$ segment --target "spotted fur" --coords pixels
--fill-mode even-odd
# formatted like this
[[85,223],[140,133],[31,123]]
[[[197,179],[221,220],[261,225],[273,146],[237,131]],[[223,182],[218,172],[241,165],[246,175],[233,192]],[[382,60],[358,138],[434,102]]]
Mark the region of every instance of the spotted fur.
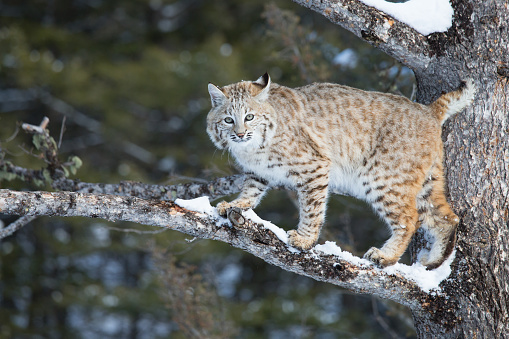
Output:
[[469,81],[462,89],[443,95],[434,103],[428,106],[415,103],[401,96],[376,92],[368,92],[336,84],[318,83],[293,89],[272,83],[266,73],[256,81],[244,81],[220,88],[209,83],[209,91],[213,106],[207,118],[207,133],[219,149],[228,149],[247,174],[243,189],[238,198],[231,202],[222,202],[217,206],[220,214],[225,215],[230,207],[239,207],[243,209],[256,207],[270,186],[282,185],[295,189],[299,197],[300,220],[297,229],[289,232],[289,245],[305,250],[310,249],[317,241],[324,220],[328,195],[333,188],[344,191],[367,201],[391,229],[392,235],[380,249],[373,247],[364,256],[380,266],[387,266],[396,263],[404,252],[417,228],[422,225],[426,227],[434,240],[428,255],[421,255],[421,262],[431,269],[439,266],[453,250],[458,219],[447,202],[444,193],[443,162],[443,147],[441,139],[441,126],[445,120],[461,110],[471,102],[474,94],[473,84]]

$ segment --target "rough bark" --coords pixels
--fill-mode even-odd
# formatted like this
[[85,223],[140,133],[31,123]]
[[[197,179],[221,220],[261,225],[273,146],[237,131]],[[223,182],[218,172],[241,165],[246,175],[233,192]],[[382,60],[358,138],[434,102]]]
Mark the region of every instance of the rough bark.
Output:
[[499,79],[484,87],[473,107],[475,114],[466,115],[456,120],[449,128],[450,132],[447,137],[447,155],[446,162],[452,203],[462,220],[459,230],[457,248],[459,259],[454,271],[455,275],[448,292],[452,299],[458,302],[458,318],[464,322],[452,331],[456,336],[494,338],[509,337],[509,267],[507,259],[509,254],[509,202],[508,198],[509,170],[509,112],[508,108],[509,88],[507,79]]
[[379,11],[354,0],[293,0],[298,3],[323,14],[333,22],[352,32],[414,70],[418,86],[417,101],[430,104],[441,92],[456,88],[462,79],[473,78],[479,91],[473,105],[447,123],[444,129],[447,177],[451,201],[454,209],[462,219],[458,232],[457,254],[450,279],[444,285],[447,299],[434,302],[434,309],[442,310],[440,318],[431,312],[414,311],[415,327],[420,338],[509,338],[509,267],[507,259],[509,254],[509,88],[508,84],[509,70],[509,3],[503,0],[482,1],[451,0],[455,13],[452,27],[446,33],[435,33],[425,37],[403,24]]

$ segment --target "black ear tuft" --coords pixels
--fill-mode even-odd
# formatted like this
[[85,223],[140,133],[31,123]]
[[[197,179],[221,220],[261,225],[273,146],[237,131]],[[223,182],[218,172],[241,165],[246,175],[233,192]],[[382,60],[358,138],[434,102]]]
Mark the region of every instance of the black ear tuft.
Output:
[[252,83],[261,86],[261,91],[255,97],[256,100],[260,102],[267,100],[269,93],[271,85],[271,81],[270,77],[267,72],[265,74]]
[[262,77],[264,82],[264,86],[266,86],[269,82],[269,76],[268,72],[265,72],[263,76]]
[[270,77],[268,73],[269,72],[265,72],[265,74],[258,78],[254,83],[261,85],[263,87],[267,86],[268,83],[269,85]]

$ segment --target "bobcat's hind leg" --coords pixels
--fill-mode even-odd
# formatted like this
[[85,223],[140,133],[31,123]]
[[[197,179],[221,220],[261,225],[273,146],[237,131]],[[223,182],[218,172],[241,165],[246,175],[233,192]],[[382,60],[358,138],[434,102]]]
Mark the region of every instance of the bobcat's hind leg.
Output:
[[373,262],[380,267],[384,267],[392,265],[398,262],[400,258],[406,250],[416,229],[417,213],[415,210],[415,215],[412,215],[414,211],[410,211],[409,215],[404,216],[397,221],[391,221],[390,225],[392,232],[391,236],[380,249],[374,247],[370,248],[363,257]]
[[388,225],[392,232],[391,236],[380,249],[372,247],[365,253],[364,257],[381,267],[385,267],[395,264],[400,258],[406,250],[417,228],[418,215],[415,202],[416,200],[415,195],[411,194],[406,195],[396,192],[393,188],[388,191],[379,192],[380,196],[374,201],[373,206]]
[[430,270],[439,267],[450,255],[454,248],[456,240],[456,231],[459,220],[458,216],[452,211],[446,199],[444,191],[444,182],[441,164],[436,164],[433,168],[422,189],[418,196],[417,203],[420,223],[429,233],[433,239],[429,253],[420,257],[420,262]]

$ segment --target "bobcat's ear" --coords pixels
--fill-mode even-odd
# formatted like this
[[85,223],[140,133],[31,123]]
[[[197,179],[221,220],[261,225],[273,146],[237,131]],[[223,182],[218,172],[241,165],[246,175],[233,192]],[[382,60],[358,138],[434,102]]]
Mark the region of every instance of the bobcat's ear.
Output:
[[268,94],[270,89],[271,80],[269,75],[267,72],[255,81],[252,83],[257,84],[262,86],[262,89],[260,93],[255,96],[255,99],[259,101],[264,101],[268,98]]
[[216,107],[223,104],[225,102],[226,98],[225,94],[217,87],[211,83],[208,84],[208,89],[211,99],[212,107]]

